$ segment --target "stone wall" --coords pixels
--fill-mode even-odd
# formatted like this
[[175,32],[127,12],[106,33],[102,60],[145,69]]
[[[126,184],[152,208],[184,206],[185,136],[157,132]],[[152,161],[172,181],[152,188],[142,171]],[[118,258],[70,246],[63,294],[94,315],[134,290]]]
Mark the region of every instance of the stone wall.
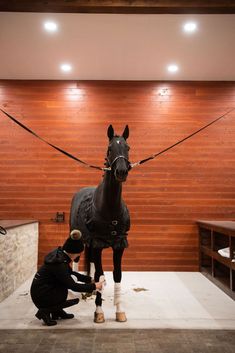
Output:
[[7,229],[7,235],[0,235],[0,302],[12,293],[31,276],[37,271],[38,251],[38,222],[33,222],[35,223],[26,224]]

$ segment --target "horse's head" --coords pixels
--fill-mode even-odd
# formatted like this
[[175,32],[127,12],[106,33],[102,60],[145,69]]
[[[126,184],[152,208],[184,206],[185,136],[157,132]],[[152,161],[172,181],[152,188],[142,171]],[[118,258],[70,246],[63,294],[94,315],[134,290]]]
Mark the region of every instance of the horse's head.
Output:
[[111,124],[107,130],[107,134],[109,139],[109,143],[106,160],[108,165],[111,169],[111,171],[114,175],[117,181],[122,182],[126,180],[128,173],[130,169],[129,154],[129,147],[126,141],[129,135],[129,129],[127,124],[122,135],[120,136],[114,134],[114,130]]

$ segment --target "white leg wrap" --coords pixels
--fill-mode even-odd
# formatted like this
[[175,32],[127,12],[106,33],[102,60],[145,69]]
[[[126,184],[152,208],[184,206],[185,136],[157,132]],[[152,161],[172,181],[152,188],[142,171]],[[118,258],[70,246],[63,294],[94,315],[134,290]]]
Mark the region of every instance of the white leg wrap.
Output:
[[78,272],[79,272],[78,269],[78,263],[74,262],[73,261],[72,266],[73,271]]
[[94,278],[95,270],[95,266],[93,262],[91,262],[90,265],[90,275],[93,279]]
[[121,284],[119,283],[115,283],[114,286],[114,305],[116,305],[116,312],[120,312],[122,311],[121,308]]
[[99,313],[103,313],[102,307],[100,306],[96,306],[96,313],[98,314]]
[[105,285],[106,287],[106,282],[104,274],[103,276],[102,274],[99,278],[99,282],[103,283],[102,284],[102,289],[101,290],[97,289],[97,292],[101,293],[102,296],[104,289]]

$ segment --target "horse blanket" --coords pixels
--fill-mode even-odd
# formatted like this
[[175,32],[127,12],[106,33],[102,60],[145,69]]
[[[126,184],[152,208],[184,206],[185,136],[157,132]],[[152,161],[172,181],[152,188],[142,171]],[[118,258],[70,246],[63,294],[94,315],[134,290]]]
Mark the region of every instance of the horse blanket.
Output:
[[82,189],[77,193],[75,195],[72,202],[71,213],[71,229],[79,229],[82,234],[82,238],[84,242],[88,247],[99,248],[105,248],[112,247],[113,249],[128,248],[127,232],[130,230],[130,219],[129,212],[124,202],[122,202],[122,206],[119,215],[114,218],[116,219],[106,219],[95,207],[93,200],[94,193],[96,188],[94,187],[88,187]]

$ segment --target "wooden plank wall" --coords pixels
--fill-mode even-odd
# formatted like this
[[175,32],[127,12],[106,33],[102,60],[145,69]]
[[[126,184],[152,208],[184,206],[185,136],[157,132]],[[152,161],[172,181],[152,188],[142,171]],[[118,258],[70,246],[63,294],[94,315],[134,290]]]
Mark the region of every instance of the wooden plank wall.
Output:
[[150,0],[137,0],[133,1],[127,0],[113,0],[109,1],[105,0],[78,0],[80,1],[72,0],[55,0],[51,1],[37,0],[32,1],[30,0],[0,0],[0,11],[27,12],[71,13],[125,13],[144,14],[148,13],[163,14],[167,13],[174,14],[196,14],[213,13],[211,14],[220,13],[218,14],[225,13],[229,14],[234,13],[235,9],[234,2],[231,0],[174,0],[160,0],[156,1]]
[[[148,156],[174,143],[228,111],[235,106],[235,83],[167,82],[111,82],[37,81],[0,81],[0,99],[2,107],[44,138],[90,163],[102,165],[107,145],[106,129],[111,122],[119,134],[127,123],[130,127],[130,157],[133,162]],[[235,111],[189,140],[156,159],[131,171],[127,181],[124,185],[124,197],[130,209],[132,226],[129,236],[130,247],[125,251],[123,265],[124,270],[153,271],[198,271],[198,237],[195,223],[196,219],[235,220]],[[69,208],[72,196],[79,188],[99,183],[102,173],[84,168],[47,146],[13,123],[1,113],[0,118],[0,179],[0,219],[36,219],[40,221],[39,264],[47,252],[63,242],[68,233]],[[111,250],[104,250],[104,270],[112,270]],[[66,224],[57,224],[52,220],[57,211],[64,211],[66,215]]]

